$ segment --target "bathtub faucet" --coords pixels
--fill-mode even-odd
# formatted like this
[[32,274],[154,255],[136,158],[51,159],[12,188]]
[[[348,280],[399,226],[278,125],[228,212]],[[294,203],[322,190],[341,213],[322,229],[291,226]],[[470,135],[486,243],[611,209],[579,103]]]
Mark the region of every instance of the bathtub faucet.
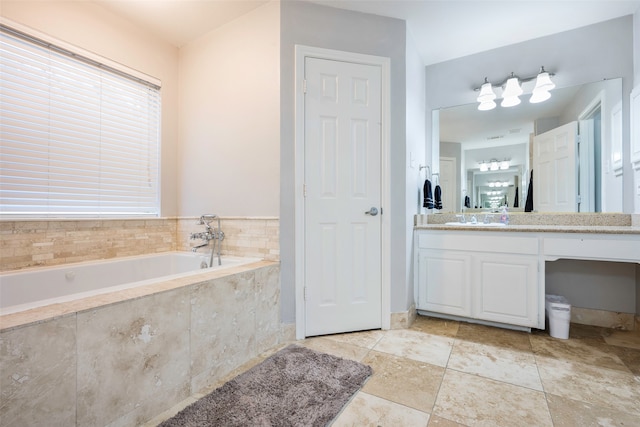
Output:
[[[211,252],[209,266],[212,267],[214,253],[217,253],[218,265],[221,265],[221,243],[225,236],[224,232],[222,232],[220,224],[220,218],[214,214],[206,214],[201,216],[198,222],[199,225],[205,225],[205,232],[191,233],[190,238],[191,240],[198,239],[205,241],[202,244],[192,247],[192,251],[195,252],[200,248],[209,246],[209,242],[213,241],[213,244],[211,248]],[[210,224],[215,219],[217,219],[217,229],[213,228]]]

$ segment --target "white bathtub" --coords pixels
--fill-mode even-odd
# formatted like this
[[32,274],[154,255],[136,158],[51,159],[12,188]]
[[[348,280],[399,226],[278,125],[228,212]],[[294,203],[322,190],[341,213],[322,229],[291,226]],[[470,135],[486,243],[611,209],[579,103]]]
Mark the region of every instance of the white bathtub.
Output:
[[[57,303],[72,301],[94,295],[103,294],[168,280],[195,275],[203,272],[202,266],[208,264],[209,254],[185,252],[168,252],[158,254],[119,258],[108,260],[68,264],[52,267],[36,268],[9,273],[0,273],[0,316]],[[258,261],[257,258],[226,257],[222,257],[222,265],[218,265],[215,256],[213,266],[206,271],[232,267]]]

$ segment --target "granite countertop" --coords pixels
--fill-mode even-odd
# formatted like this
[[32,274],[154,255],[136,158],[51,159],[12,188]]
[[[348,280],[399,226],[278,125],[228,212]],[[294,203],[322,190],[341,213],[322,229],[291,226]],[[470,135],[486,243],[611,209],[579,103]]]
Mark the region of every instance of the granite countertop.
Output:
[[485,232],[489,231],[506,232],[538,232],[561,233],[586,233],[609,234],[627,234],[640,235],[640,227],[636,226],[595,226],[573,225],[510,225],[503,227],[497,227],[469,225],[424,224],[415,226],[415,230],[425,230],[472,231]]
[[[511,213],[509,220],[509,225],[502,227],[475,225],[447,225],[448,222],[459,222],[459,218],[454,214],[438,214],[416,215],[414,219],[415,230],[459,230],[469,231],[530,232],[567,233],[620,234],[640,235],[640,214],[606,213]],[[484,218],[484,213],[475,213],[479,222]],[[496,222],[499,218],[499,214],[493,214],[492,222]],[[467,212],[466,216],[468,222],[473,214]]]

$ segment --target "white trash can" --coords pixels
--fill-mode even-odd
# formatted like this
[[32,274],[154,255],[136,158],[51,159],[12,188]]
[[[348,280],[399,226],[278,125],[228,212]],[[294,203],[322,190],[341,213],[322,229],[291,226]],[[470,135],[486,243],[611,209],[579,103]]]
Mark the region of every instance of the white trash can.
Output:
[[546,295],[545,302],[546,315],[549,320],[549,328],[551,337],[562,339],[569,339],[569,330],[571,315],[571,306],[565,297],[554,295]]

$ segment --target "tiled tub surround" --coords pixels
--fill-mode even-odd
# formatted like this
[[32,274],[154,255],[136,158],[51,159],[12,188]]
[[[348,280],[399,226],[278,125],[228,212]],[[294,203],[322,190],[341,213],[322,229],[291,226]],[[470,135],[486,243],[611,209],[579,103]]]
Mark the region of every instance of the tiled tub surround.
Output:
[[253,264],[214,271],[156,284],[0,317],[0,378],[1,384],[0,417],[3,425],[98,425],[131,426],[140,424],[199,390],[215,382],[243,363],[280,342],[279,264],[262,260]]
[[[82,299],[96,295],[125,290],[141,286],[149,286],[169,280],[201,274],[203,265],[207,266],[210,261],[210,255],[190,252],[165,252],[157,254],[123,257],[106,260],[67,264],[57,266],[22,269],[11,272],[0,272],[0,316],[59,303]],[[206,267],[208,271],[228,268],[259,261],[257,258],[223,256],[220,265],[216,256],[212,267]]]
[[[225,235],[221,248],[223,254],[236,256],[253,257],[275,261],[279,260],[279,220],[275,218],[263,218],[221,217],[221,228]],[[191,233],[203,231],[204,227],[198,224],[198,218],[178,218],[177,223],[177,243],[178,250],[187,250],[195,244],[201,242],[188,239]],[[215,226],[215,221],[210,225]]]
[[[189,249],[198,242],[189,240],[189,233],[193,231],[203,231],[203,226],[197,224],[197,217],[186,217],[182,218],[74,220],[0,220],[0,271],[5,271],[37,266],[46,266],[77,262]],[[275,218],[250,218],[222,217],[220,226],[226,235],[222,245],[223,254],[252,257],[275,261],[279,260],[279,220]]]

